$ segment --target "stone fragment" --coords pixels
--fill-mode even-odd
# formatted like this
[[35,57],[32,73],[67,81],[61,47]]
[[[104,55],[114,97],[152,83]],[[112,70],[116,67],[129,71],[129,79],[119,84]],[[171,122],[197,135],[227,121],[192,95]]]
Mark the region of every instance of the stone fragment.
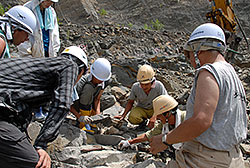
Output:
[[122,135],[123,132],[113,126],[112,126],[108,128],[107,129],[104,133],[104,134],[109,135]]
[[126,96],[127,93],[126,90],[123,89],[119,87],[115,86],[111,88],[111,91],[114,96],[115,96],[118,101],[122,99]]
[[[132,158],[135,153],[131,152],[132,153],[126,153],[119,151],[113,150],[109,149],[111,150],[94,151],[86,153],[84,153],[79,157],[81,157],[82,165],[84,165],[87,167],[97,167],[99,168],[104,167],[102,168],[107,167],[111,168],[111,165],[116,165],[113,168],[120,168],[124,167],[123,168],[131,164],[132,164]],[[120,164],[121,162],[121,166]]]
[[80,148],[78,147],[66,147],[60,152],[56,152],[53,156],[52,154],[52,158],[57,160],[58,161],[65,163],[76,165],[79,165],[81,162],[79,155],[81,154]]
[[137,163],[133,165],[128,166],[125,168],[162,168],[166,167],[166,164],[162,163],[164,162],[157,161],[150,159],[148,160],[146,160],[142,162]]
[[101,111],[103,111],[111,107],[116,103],[116,99],[114,95],[111,95],[103,94],[101,98]]
[[107,114],[111,116],[116,116],[121,114],[124,110],[124,109],[117,101],[114,105],[107,109],[103,111],[103,114]]
[[101,123],[105,126],[109,126],[111,123],[111,119],[110,115],[106,114],[102,115],[104,114],[101,114],[92,116],[91,115],[92,123],[93,124]]
[[67,123],[63,123],[59,130],[59,136],[52,142],[48,144],[48,148],[47,151],[52,152],[57,151],[61,151],[67,146],[71,146],[78,147],[84,145],[82,144],[86,144],[87,140],[86,132],[85,132],[78,128],[74,126]]
[[118,145],[118,144],[121,140],[125,140],[124,139],[122,136],[116,135],[107,135],[99,134],[95,134],[94,136],[96,140],[96,141],[98,144],[107,145]]

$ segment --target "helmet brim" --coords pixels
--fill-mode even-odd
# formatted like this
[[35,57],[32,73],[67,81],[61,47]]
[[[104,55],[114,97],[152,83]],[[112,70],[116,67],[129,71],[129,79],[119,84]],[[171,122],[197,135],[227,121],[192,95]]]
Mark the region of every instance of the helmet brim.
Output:
[[[18,27],[18,29],[24,30],[26,32],[30,34],[33,34],[33,32],[32,28],[29,27],[31,26],[29,26],[23,22],[19,21],[20,20],[14,19],[16,18],[11,15],[12,14],[6,13],[6,16],[11,18],[12,21],[11,22],[13,26]],[[8,18],[7,19],[8,21]]]

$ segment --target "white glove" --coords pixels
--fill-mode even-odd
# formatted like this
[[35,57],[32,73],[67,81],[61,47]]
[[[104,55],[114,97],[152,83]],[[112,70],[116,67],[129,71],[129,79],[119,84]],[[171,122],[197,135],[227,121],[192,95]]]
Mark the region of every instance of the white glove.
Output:
[[92,121],[91,117],[87,116],[80,116],[78,119],[79,122],[84,122],[86,124],[90,124]]
[[121,140],[119,144],[118,145],[118,149],[123,150],[125,148],[130,146],[130,144],[128,140]]

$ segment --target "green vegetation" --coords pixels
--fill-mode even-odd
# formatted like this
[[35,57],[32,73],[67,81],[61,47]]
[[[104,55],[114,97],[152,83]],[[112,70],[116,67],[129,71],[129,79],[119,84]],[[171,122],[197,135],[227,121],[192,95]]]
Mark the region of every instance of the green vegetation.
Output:
[[0,15],[2,16],[5,12],[3,5],[0,3]]
[[144,24],[144,29],[149,30],[161,30],[164,26],[157,18],[155,21],[151,20],[151,24],[149,26],[148,24]]
[[118,23],[116,23],[116,27],[119,28],[122,26]]
[[107,15],[107,11],[105,9],[101,9],[99,12],[100,15],[102,16]]
[[151,21],[152,27],[154,30],[161,30],[164,26],[157,18],[154,23],[154,21]]
[[57,15],[57,21],[59,26],[61,26],[63,24]]
[[133,24],[131,23],[129,23],[128,26],[130,29],[132,28]]
[[146,24],[144,24],[144,29],[147,30],[151,30],[151,27]]
[[1,2],[0,5],[0,16],[5,15],[3,14],[11,8],[11,6],[9,5],[6,7],[3,6]]

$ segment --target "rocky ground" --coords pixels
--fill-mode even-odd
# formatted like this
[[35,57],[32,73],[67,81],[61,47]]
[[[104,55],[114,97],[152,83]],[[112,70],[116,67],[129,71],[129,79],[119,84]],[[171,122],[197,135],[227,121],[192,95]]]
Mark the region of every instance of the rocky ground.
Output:
[[[113,82],[105,91],[102,101],[102,107],[103,113],[113,116],[122,112],[124,108],[131,86],[136,80],[136,75],[139,65],[146,63],[151,64],[155,69],[157,73],[157,78],[163,82],[169,94],[176,98],[181,105],[181,109],[185,109],[186,100],[192,83],[194,71],[186,61],[182,51],[182,47],[193,29],[198,25],[207,21],[205,15],[211,8],[207,0],[171,0],[167,1],[161,0],[87,0],[60,0],[55,7],[57,12],[60,29],[60,37],[62,41],[61,50],[70,45],[79,45],[87,52],[90,64],[98,57],[106,57],[112,64],[112,76]],[[156,156],[152,156],[148,151],[148,144],[136,145],[126,151],[120,151],[115,148],[119,140],[125,138],[132,138],[141,133],[133,130],[135,129],[126,122],[122,124],[118,124],[115,120],[105,116],[100,116],[99,120],[102,124],[99,125],[100,128],[97,135],[89,135],[75,127],[75,122],[73,117],[67,119],[60,131],[60,135],[56,141],[52,143],[48,149],[53,160],[54,167],[148,167],[164,167],[166,155],[160,154]],[[247,94],[247,100],[250,101],[250,53],[243,55],[237,55],[228,61],[232,63],[241,79]],[[246,33],[249,39],[250,28],[249,30],[250,19],[249,15],[250,3],[248,0],[238,0],[234,5],[235,12],[239,18]],[[250,167],[249,160],[249,139],[241,145],[246,149],[244,156],[245,156],[246,166]],[[23,4],[26,0],[18,0],[4,1],[0,0],[4,7],[8,7],[8,5]],[[34,137],[40,127],[40,123],[32,123],[31,133]],[[246,45],[243,40],[240,48],[241,52],[246,52]],[[16,49],[13,49],[13,55]]]

